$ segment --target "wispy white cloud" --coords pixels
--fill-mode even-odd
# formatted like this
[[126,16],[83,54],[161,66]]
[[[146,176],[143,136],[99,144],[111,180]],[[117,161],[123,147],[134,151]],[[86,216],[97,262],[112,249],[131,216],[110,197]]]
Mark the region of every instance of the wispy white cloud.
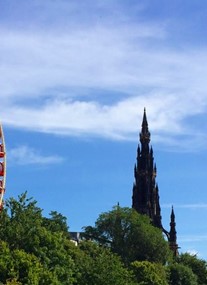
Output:
[[55,155],[50,156],[46,156],[41,154],[36,150],[30,147],[23,145],[25,146],[20,146],[9,150],[7,156],[10,163],[11,161],[11,165],[26,165],[30,164],[45,165],[50,164],[59,163],[63,162],[64,159],[62,157],[58,156],[53,156]]
[[[199,209],[207,209],[207,204],[205,203],[196,203],[194,204],[173,204],[175,208],[190,209],[194,210]],[[171,208],[172,206],[172,204],[163,204],[162,207],[165,208]]]
[[179,242],[183,242],[181,243],[187,242],[191,243],[196,242],[203,242],[207,241],[207,234],[202,234],[204,235],[179,235]]
[[[131,21],[126,12],[124,13],[117,1],[112,2],[116,9],[109,9],[110,4],[104,5],[99,2],[91,10],[100,12],[100,20],[95,12],[91,21],[84,12],[85,6],[80,7],[74,2],[68,5],[66,1],[61,1],[60,9],[69,13],[70,17],[64,13],[65,25],[55,13],[56,26],[51,27],[47,21],[55,12],[55,4],[46,6],[38,2],[38,12],[42,11],[40,23],[35,27],[34,23],[25,29],[19,28],[8,29],[5,23],[0,29],[0,36],[1,40],[0,51],[1,66],[0,67],[1,103],[2,109],[1,116],[3,123],[16,127],[37,131],[76,136],[81,135],[96,135],[114,139],[132,139],[137,138],[137,123],[145,105],[148,111],[150,126],[156,141],[172,147],[179,147],[186,150],[204,148],[206,139],[205,129],[200,129],[187,121],[201,115],[206,116],[207,94],[206,74],[207,70],[207,53],[205,49],[194,46],[187,46],[184,42],[182,48],[170,47],[169,42],[171,36],[169,27],[166,22],[146,20],[142,21],[137,17],[136,21]],[[98,96],[87,96],[91,89],[102,90],[102,94]],[[108,11],[116,11],[116,21]],[[103,96],[109,96],[108,103],[103,103]],[[142,11],[143,7],[137,6],[138,16]],[[38,104],[38,108],[33,104],[35,99]],[[67,17],[74,20],[67,21]],[[116,91],[116,99],[113,98]]]
[[[11,105],[8,113],[6,108],[2,113],[2,120],[6,123],[16,127],[37,131],[75,136],[80,135],[86,135],[101,136],[113,139],[122,139],[132,140],[137,139],[137,126],[136,122],[141,121],[141,117],[143,112],[143,106],[148,106],[149,113],[150,127],[153,131],[153,141],[165,144],[172,147],[176,146],[191,149],[200,148],[205,141],[205,135],[198,132],[192,135],[191,129],[181,125],[182,117],[187,115],[187,109],[183,110],[179,104],[176,110],[174,105],[175,115],[170,106],[176,103],[176,99],[173,95],[166,98],[153,94],[147,97],[142,96],[136,97],[130,97],[110,105],[103,105],[94,101],[86,101],[61,99],[52,99],[46,102],[45,105],[38,107],[28,107],[21,105]],[[198,112],[198,108],[191,111],[191,115]]]
[[[129,91],[137,88],[138,85],[145,86],[150,83],[156,85],[163,79],[158,75],[154,74],[152,79],[147,78],[143,69],[145,60],[146,68],[150,63],[151,74],[153,71],[153,62],[149,62],[151,55],[147,54],[144,47],[137,46],[146,38],[159,37],[159,29],[162,34],[162,28],[144,24],[139,24],[135,26],[105,27],[106,26],[89,27],[79,30],[79,28],[72,31],[67,31],[63,34],[54,32],[49,34],[41,31],[17,31],[9,32],[6,30],[0,30],[0,34],[2,41],[0,49],[1,53],[1,69],[4,76],[0,81],[3,89],[1,94],[10,95],[14,92],[18,97],[29,96],[35,93],[35,96],[44,96],[44,93],[40,92],[49,87],[50,88],[58,86],[78,86],[104,88],[112,90],[125,90]],[[5,83],[4,79],[8,79]]]
[[198,253],[199,252],[194,249],[190,249],[186,251],[188,252],[187,253],[191,254],[190,255],[199,257],[201,255]]

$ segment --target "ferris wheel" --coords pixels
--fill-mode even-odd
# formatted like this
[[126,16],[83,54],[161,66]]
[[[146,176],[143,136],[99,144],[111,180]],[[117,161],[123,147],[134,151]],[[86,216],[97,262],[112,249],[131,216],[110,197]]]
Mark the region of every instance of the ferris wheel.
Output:
[[3,198],[5,191],[6,173],[6,151],[4,137],[2,125],[0,123],[0,211],[2,211],[3,207]]

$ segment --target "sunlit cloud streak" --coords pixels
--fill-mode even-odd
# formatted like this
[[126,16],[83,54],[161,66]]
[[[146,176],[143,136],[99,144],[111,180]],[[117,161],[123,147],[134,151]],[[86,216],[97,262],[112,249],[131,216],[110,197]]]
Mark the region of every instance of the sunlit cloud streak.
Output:
[[207,241],[207,234],[202,234],[204,235],[179,235],[179,242],[183,242],[181,243],[188,242],[190,243],[193,242],[191,243],[196,242],[203,242]]
[[56,155],[48,155],[50,156],[43,155],[38,151],[30,147],[23,145],[12,149],[8,150],[8,162],[9,160],[11,166],[14,165],[48,165],[59,163],[61,163],[65,160],[61,157]]
[[[194,210],[199,209],[206,209],[207,211],[207,204],[205,203],[196,203],[194,204],[173,204],[175,208],[186,209],[190,209]],[[162,207],[165,208],[171,208],[172,206],[172,204],[163,204]]]
[[[78,136],[96,136],[119,140],[137,140],[137,126],[136,122],[140,121],[143,108],[146,107],[155,143],[162,143],[170,149],[190,151],[205,148],[206,134],[206,128],[198,128],[195,122],[198,116],[206,117],[207,93],[206,75],[207,69],[207,53],[205,48],[187,45],[183,41],[183,48],[170,47],[169,42],[171,37],[170,22],[158,21],[142,21],[138,18],[133,22],[121,6],[114,0],[111,5],[117,9],[110,9],[117,12],[115,19],[109,12],[109,6],[98,2],[94,7],[90,1],[88,3],[93,12],[100,9],[105,11],[105,16],[103,20],[97,20],[96,13],[89,19],[85,5],[78,6],[74,1],[69,4],[65,1],[61,1],[59,8],[54,2],[49,10],[45,9],[45,4],[38,3],[38,8],[42,7],[41,17],[34,10],[34,18],[39,21],[23,19],[31,25],[24,25],[25,29],[19,26],[8,27],[5,20],[0,27],[0,36],[1,40],[0,51],[1,64],[0,68],[1,104],[2,108],[1,117],[3,123],[12,127],[61,135]],[[55,14],[56,25],[46,25],[41,29],[42,19],[48,20]],[[63,16],[64,21],[57,16],[55,8],[65,12]],[[136,6],[138,15],[144,9],[144,5]],[[101,89],[101,95],[94,96],[94,92],[98,94]],[[25,1],[25,10],[29,8]]]

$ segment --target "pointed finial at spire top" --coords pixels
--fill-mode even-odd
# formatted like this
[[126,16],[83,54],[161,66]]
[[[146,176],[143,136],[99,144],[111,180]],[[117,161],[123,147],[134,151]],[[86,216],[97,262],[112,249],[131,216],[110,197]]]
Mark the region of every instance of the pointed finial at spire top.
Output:
[[144,122],[147,123],[146,109],[144,106],[144,108],[143,120],[143,124]]
[[144,112],[143,116],[142,127],[140,135],[140,141],[142,142],[146,141],[145,142],[149,143],[150,139],[150,133],[148,129],[148,125],[146,113],[146,108],[144,108]]
[[144,108],[144,111],[142,125],[142,129],[144,129],[148,131],[148,125],[146,113],[146,108]]
[[173,222],[175,218],[174,209],[172,205],[171,216],[171,220],[173,220]]

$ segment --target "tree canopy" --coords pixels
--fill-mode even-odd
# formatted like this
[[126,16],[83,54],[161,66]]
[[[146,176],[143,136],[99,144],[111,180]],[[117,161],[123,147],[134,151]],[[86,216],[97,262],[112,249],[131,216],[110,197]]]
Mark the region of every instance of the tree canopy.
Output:
[[197,278],[197,276],[193,273],[192,269],[187,266],[183,265],[185,264],[174,263],[174,264],[169,265],[167,269],[168,269],[168,275],[169,285],[198,285]]
[[27,198],[27,193],[25,192],[16,199],[11,198],[6,202],[5,207],[0,216],[0,283],[5,284],[58,285],[70,284],[85,285],[106,285],[111,284],[109,280],[113,280],[113,285],[134,285],[134,277],[130,270],[124,266],[120,258],[112,253],[109,249],[105,249],[96,244],[89,242],[82,242],[79,246],[75,246],[70,240],[66,218],[55,211],[52,211],[49,218],[42,217],[42,210],[37,206],[37,202],[31,198]]
[[183,253],[177,258],[177,262],[186,266],[188,266],[197,277],[197,281],[199,285],[202,285],[207,284],[207,263],[205,260],[199,259],[196,255],[192,255],[188,253]]
[[136,279],[139,284],[156,285],[168,285],[167,276],[165,268],[161,264],[157,263],[152,263],[148,261],[136,261],[132,263],[131,266],[136,277]]
[[85,228],[85,235],[101,244],[109,247],[112,251],[120,256],[124,262],[128,264],[134,261],[140,261],[147,260],[153,262],[157,262],[165,264],[171,255],[168,244],[164,238],[161,230],[151,225],[150,219],[146,216],[138,214],[134,209],[128,208],[122,208],[119,206],[115,206],[111,211],[101,214],[97,220],[94,227],[89,226]]
[[94,227],[89,226],[85,228],[85,238],[77,246],[71,241],[66,217],[53,210],[48,217],[43,217],[42,212],[33,198],[28,198],[26,191],[16,199],[11,198],[6,201],[4,209],[0,216],[0,285],[81,285],[180,285],[206,285],[207,270],[205,261],[188,254],[182,254],[174,260],[167,244],[160,230],[152,226],[148,217],[141,215],[129,208],[114,207],[111,211],[100,214]]

